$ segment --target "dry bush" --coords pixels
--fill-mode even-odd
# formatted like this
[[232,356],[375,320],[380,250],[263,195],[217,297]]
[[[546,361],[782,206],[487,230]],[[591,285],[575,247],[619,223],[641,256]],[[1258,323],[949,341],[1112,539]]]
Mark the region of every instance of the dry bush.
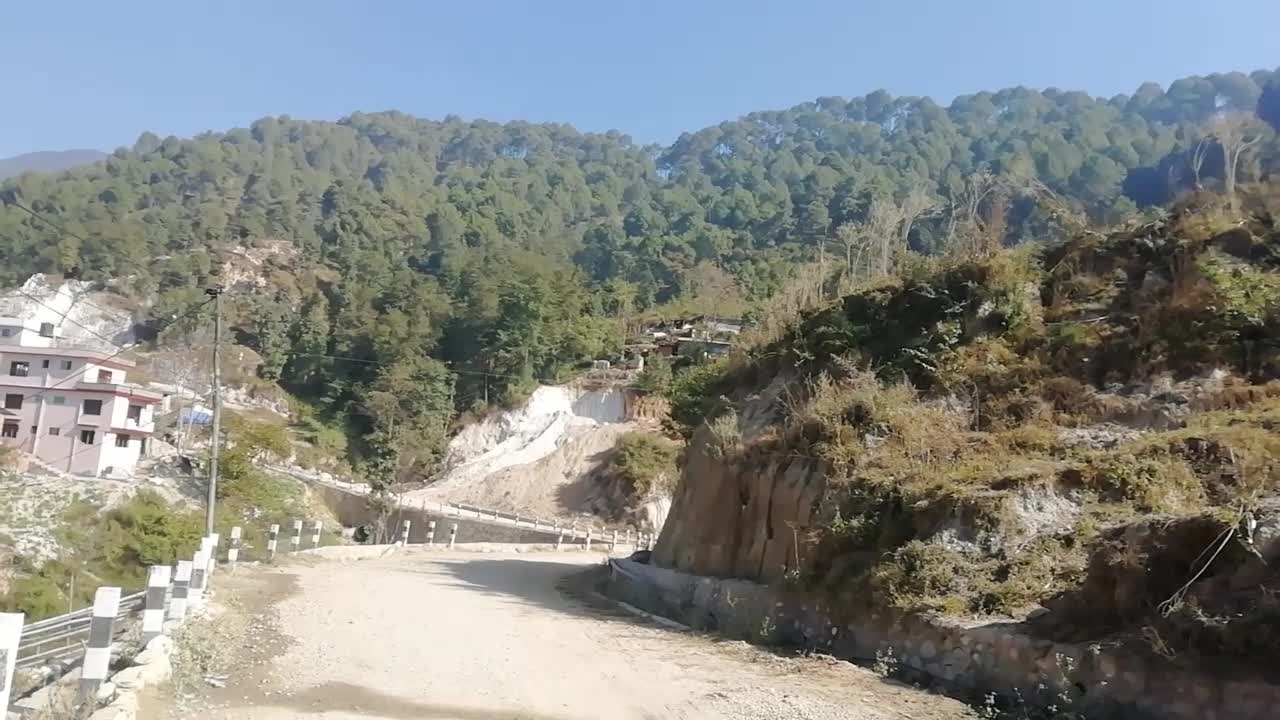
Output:
[[1235,378],[1230,378],[1217,390],[1209,395],[1195,398],[1192,403],[1192,408],[1199,412],[1205,412],[1225,410],[1242,410],[1250,408],[1271,399],[1280,399],[1280,380],[1274,380],[1262,385],[1254,385]]
[[714,456],[720,459],[726,459],[739,456],[743,450],[743,439],[736,412],[731,407],[706,424],[713,440],[708,449]]
[[966,446],[967,418],[939,402],[922,402],[913,387],[905,382],[883,383],[871,371],[846,369],[840,379],[825,371],[807,386],[807,402],[792,411],[790,423],[801,431],[816,453],[842,474],[863,466],[902,472],[917,472],[954,457]]
[[1105,502],[1122,504],[1142,513],[1166,513],[1171,514],[1194,511],[1202,506],[1206,498],[1203,486],[1188,464],[1180,458],[1164,453],[1152,453],[1136,455],[1131,452],[1117,451],[1091,458],[1084,467],[1083,478],[1088,488],[1096,493]]
[[1034,391],[1045,370],[1037,357],[1016,350],[1003,338],[984,338],[946,352],[939,361],[938,378],[943,388],[952,395],[965,399],[972,413],[971,428],[977,430],[1002,430],[1046,417],[1045,409]]
[[824,268],[815,263],[799,267],[794,276],[781,287],[769,300],[754,325],[746,329],[739,337],[736,345],[737,355],[748,354],[771,346],[797,331],[805,317],[828,306],[836,298],[827,286],[829,278]]
[[1054,426],[1042,423],[1029,423],[996,433],[996,440],[1006,451],[1016,453],[1041,454],[1049,454],[1061,449],[1062,444],[1057,430]]

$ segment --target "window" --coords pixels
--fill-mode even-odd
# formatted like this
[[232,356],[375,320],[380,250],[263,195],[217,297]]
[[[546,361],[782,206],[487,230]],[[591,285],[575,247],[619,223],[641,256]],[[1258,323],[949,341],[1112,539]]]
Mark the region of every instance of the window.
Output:
[[16,422],[9,421],[4,423],[2,429],[0,429],[0,437],[11,438],[16,438],[18,434],[18,423]]
[[49,427],[48,430],[48,435],[53,436],[60,436],[60,428],[56,427]]
[[141,405],[132,405],[131,403],[128,407],[126,418],[136,423],[140,423],[143,409]]
[[25,361],[12,361],[10,367],[9,376],[26,377],[29,375],[29,362]]
[[58,395],[54,395],[49,400],[50,404],[55,405],[64,405],[66,400],[65,396]]
[[10,337],[12,334],[12,329],[7,327],[5,328],[0,328],[0,337]]
[[50,360],[46,359],[45,358],[42,362],[42,368],[47,370],[50,366]]
[[24,396],[21,394],[6,394],[4,400],[4,409],[22,409],[23,401]]
[[71,370],[73,365],[72,360],[62,360],[61,363],[61,369],[66,370]]
[[82,412],[85,415],[101,415],[103,401],[99,400],[91,400],[87,399],[83,401]]
[[43,337],[52,338],[54,335],[54,327],[53,323],[43,322],[40,327],[39,334]]
[[95,431],[91,430],[82,430],[80,433],[80,439],[81,443],[88,445],[94,444],[96,435]]
[[102,383],[111,383],[113,380],[113,375],[112,371],[100,369],[97,376],[97,382]]
[[130,436],[126,434],[116,434],[115,445],[117,447],[128,447],[130,439]]

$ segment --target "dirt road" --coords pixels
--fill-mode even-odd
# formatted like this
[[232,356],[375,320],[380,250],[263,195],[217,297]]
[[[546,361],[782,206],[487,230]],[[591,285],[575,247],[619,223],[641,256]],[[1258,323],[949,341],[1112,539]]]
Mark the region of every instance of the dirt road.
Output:
[[237,646],[241,668],[231,672],[225,689],[210,689],[194,709],[160,711],[154,698],[143,717],[200,717],[263,720],[308,717],[341,720],[360,718],[488,720],[721,720],[950,719],[968,717],[959,703],[884,681],[869,671],[817,659],[781,658],[740,643],[722,642],[665,628],[563,592],[562,587],[600,556],[581,554],[490,554],[410,551],[363,561],[301,560],[282,568],[247,571],[219,578],[221,599],[232,607],[221,620],[240,618],[242,630],[217,642],[226,647]]

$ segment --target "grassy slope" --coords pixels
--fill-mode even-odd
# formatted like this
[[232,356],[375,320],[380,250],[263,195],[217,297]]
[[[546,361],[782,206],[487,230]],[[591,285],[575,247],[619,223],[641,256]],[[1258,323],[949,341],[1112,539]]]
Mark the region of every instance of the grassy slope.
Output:
[[[705,389],[708,397],[743,397],[781,374],[792,381],[774,429],[744,451],[810,455],[826,461],[830,486],[808,549],[807,583],[847,598],[869,598],[872,603],[961,614],[1023,614],[1043,603],[1053,609],[1040,623],[1054,635],[1096,636],[1145,626],[1148,643],[1163,652],[1260,653],[1278,638],[1258,631],[1276,620],[1280,576],[1259,565],[1243,529],[1252,519],[1280,516],[1280,380],[1280,235],[1265,212],[1240,221],[1210,202],[1179,207],[1165,220],[1104,235],[1084,235],[1060,247],[1006,252],[974,262],[925,264],[900,279],[848,295],[841,303],[808,316],[798,329],[732,363]],[[1194,584],[1181,591],[1219,544],[1224,546]]]

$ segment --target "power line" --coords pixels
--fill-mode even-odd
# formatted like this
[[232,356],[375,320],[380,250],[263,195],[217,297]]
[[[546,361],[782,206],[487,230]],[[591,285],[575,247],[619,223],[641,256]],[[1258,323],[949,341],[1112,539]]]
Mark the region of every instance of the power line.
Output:
[[55,308],[42,301],[38,298],[18,288],[16,292],[34,302],[52,311],[61,315],[62,319],[75,325],[83,329],[102,340],[118,348],[124,348],[125,346],[99,333],[95,330],[69,317],[66,313],[62,313]]
[[[354,357],[312,353],[290,353],[290,358],[300,357],[339,360],[379,366],[389,366],[393,363]],[[440,361],[451,373],[466,375],[496,377],[515,379],[524,379],[523,375],[459,369],[444,361]],[[550,379],[532,378],[541,382],[555,383],[559,381]]]
[[[66,383],[79,377],[88,371],[89,367],[87,363],[84,368],[65,377],[52,385],[43,387],[40,391],[26,397],[35,398],[40,397],[52,390],[60,388]],[[96,364],[102,364],[135,349],[138,344],[130,346],[121,346],[120,350],[103,358],[95,359]],[[212,299],[192,307],[188,312],[174,318],[170,324],[174,324],[192,315],[197,311],[210,303]],[[39,348],[30,348],[26,350],[39,350]]]
[[[66,235],[85,243],[90,242],[85,236],[68,230],[65,226],[41,215],[17,200],[15,191],[10,191],[6,193],[0,193],[0,204],[9,205],[17,208],[42,223]],[[146,274],[150,274],[152,269],[117,256],[113,260],[139,270]],[[83,301],[104,312],[112,312],[85,300]]]

